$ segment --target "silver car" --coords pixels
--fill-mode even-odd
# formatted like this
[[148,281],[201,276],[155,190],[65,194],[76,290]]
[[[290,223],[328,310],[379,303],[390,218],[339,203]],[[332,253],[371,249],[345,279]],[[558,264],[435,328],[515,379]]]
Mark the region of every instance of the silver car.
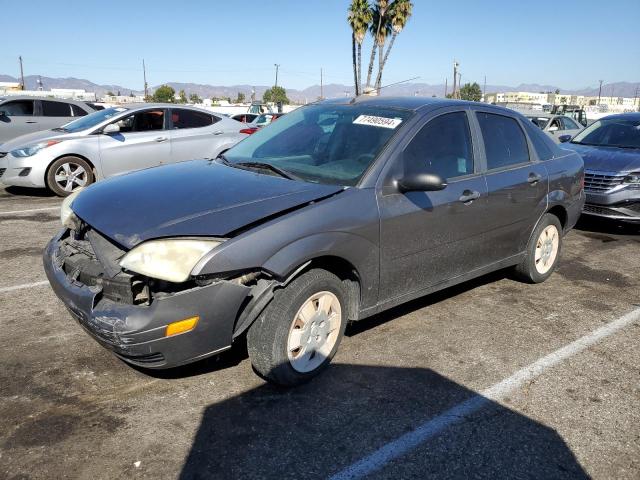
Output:
[[26,96],[14,96],[0,99],[0,143],[5,142],[22,135],[61,126],[79,117],[92,113],[96,110],[86,103],[77,101],[49,98],[41,98]]
[[108,108],[83,117],[60,127],[23,136],[0,145],[0,182],[9,185],[48,188],[59,196],[66,196],[78,188],[115,175],[165,164],[200,158],[215,157],[247,136],[246,126],[234,120],[193,107],[162,104],[145,104],[140,106]]
[[543,112],[521,112],[531,121],[540,128],[557,143],[561,143],[562,140],[567,141],[581,131],[584,127],[568,116],[564,115],[559,115]]

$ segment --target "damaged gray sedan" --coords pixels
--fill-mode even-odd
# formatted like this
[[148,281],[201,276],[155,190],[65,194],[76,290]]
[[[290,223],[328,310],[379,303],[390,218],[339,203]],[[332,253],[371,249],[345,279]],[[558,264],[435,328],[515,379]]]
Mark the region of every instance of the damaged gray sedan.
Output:
[[336,352],[348,321],[355,321],[432,292],[508,266],[524,281],[542,282],[552,274],[560,254],[563,235],[576,223],[584,202],[582,160],[576,153],[562,150],[522,116],[502,108],[466,102],[415,98],[363,98],[328,101],[300,108],[248,138],[219,157],[154,168],[101,182],[65,199],[61,214],[64,229],[48,244],[44,256],[45,269],[53,289],[82,327],[98,342],[129,363],[148,368],[170,368],[223,352],[244,334],[255,371],[269,380],[282,385],[296,385],[313,377],[327,365]]

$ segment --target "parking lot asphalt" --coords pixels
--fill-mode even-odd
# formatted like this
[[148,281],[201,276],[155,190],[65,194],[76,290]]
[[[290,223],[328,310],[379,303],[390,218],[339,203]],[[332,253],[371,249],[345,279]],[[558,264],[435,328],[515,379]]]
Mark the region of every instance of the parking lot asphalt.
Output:
[[[321,377],[298,389],[285,390],[270,386],[254,374],[242,344],[218,357],[170,372],[144,372],[131,368],[100,347],[74,322],[46,284],[40,258],[43,247],[59,228],[57,198],[26,190],[0,190],[0,479],[108,478],[347,478],[361,459],[384,458],[375,452],[400,445],[405,449],[376,464],[367,478],[640,478],[640,229],[606,222],[583,221],[566,237],[559,270],[541,285],[521,284],[501,271],[424,298],[350,326],[331,367]],[[523,369],[530,373],[494,397],[488,393]],[[565,355],[547,368],[530,370],[526,367],[560,351]],[[603,326],[607,333],[587,345],[579,341]],[[402,440],[418,431],[424,434],[414,445]],[[622,317],[631,319],[615,329],[606,329]],[[458,410],[470,402],[479,408]]]

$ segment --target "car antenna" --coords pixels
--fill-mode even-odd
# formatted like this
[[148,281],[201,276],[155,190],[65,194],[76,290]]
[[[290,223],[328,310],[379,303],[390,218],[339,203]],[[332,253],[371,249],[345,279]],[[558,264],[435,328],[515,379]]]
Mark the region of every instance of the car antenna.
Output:
[[374,94],[378,95],[381,89],[397,85],[415,80],[421,78],[418,76],[411,78],[390,84],[385,85],[378,88],[374,88],[370,90],[366,93],[360,94],[366,96],[372,94],[370,93],[377,92]]

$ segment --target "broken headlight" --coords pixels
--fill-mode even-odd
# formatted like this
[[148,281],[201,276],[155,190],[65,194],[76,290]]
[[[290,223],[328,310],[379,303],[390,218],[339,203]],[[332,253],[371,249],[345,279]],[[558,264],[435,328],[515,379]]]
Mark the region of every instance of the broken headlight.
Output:
[[121,267],[128,270],[153,278],[179,283],[186,281],[189,277],[192,270],[203,257],[214,248],[223,242],[219,240],[173,239],[153,240],[145,242],[134,248],[125,255],[120,262]]
[[71,208],[71,206],[74,200],[83,188],[79,188],[64,199],[61,205],[60,215],[60,219],[63,226],[67,228],[74,229],[77,223],[77,218]]

